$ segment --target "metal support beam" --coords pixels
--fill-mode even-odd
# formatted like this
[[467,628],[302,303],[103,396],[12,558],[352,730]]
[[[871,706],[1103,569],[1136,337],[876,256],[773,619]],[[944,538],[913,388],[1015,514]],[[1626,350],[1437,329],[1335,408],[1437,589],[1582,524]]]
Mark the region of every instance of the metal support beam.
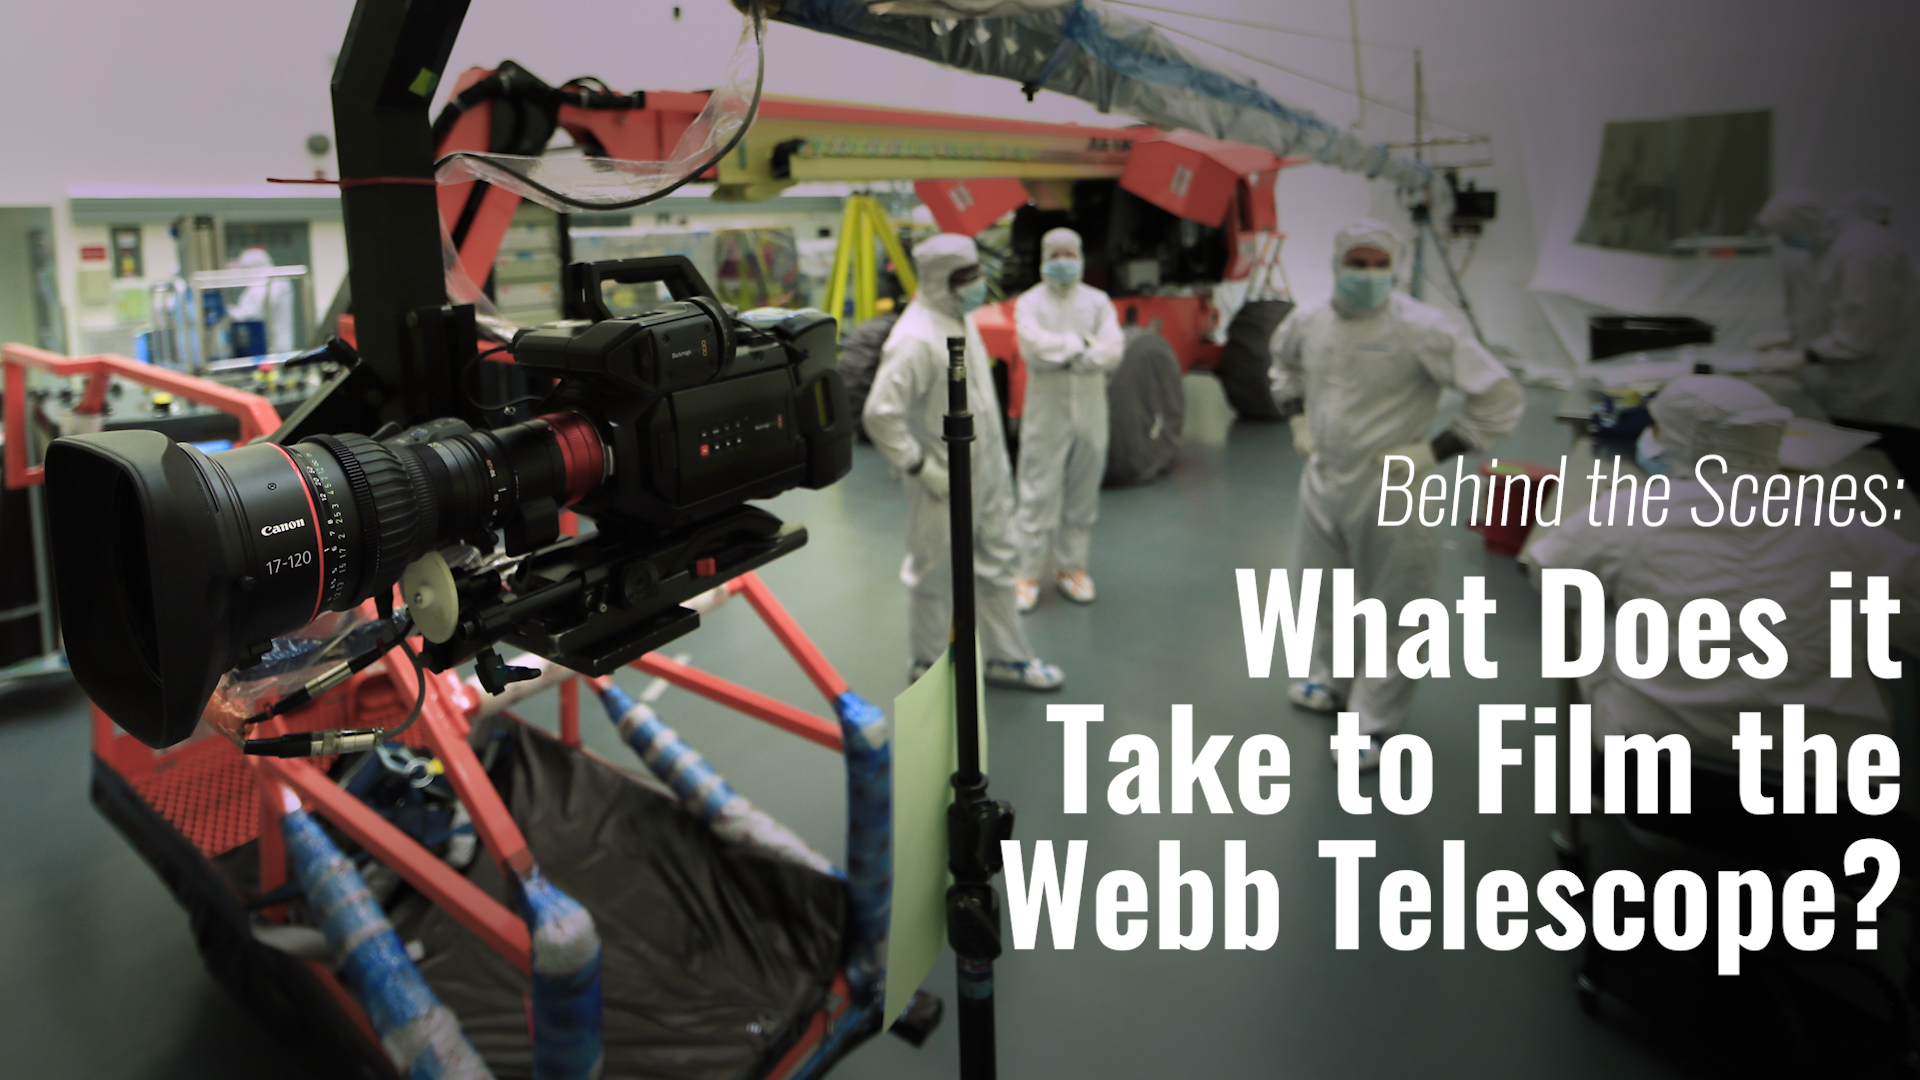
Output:
[[332,81],[336,147],[343,182],[341,204],[347,242],[357,344],[361,357],[394,394],[383,406],[382,417],[403,421],[453,413],[445,347],[420,351],[419,311],[440,309],[447,301],[438,207],[433,179],[434,156],[428,108],[465,15],[468,0],[358,0]]

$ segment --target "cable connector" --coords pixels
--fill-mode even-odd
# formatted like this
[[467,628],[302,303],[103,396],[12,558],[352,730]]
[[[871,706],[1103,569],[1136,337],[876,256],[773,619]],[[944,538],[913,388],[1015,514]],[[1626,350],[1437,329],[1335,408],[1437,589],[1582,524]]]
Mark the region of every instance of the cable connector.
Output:
[[288,757],[323,757],[372,750],[385,733],[384,728],[366,729],[331,729],[247,740],[241,745],[244,753],[259,756]]

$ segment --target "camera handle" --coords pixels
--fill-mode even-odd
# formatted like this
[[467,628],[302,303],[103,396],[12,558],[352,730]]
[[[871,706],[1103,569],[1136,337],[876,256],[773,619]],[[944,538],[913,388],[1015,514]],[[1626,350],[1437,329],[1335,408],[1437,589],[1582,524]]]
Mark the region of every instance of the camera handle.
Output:
[[563,306],[566,317],[571,319],[606,320],[615,317],[604,299],[602,285],[606,282],[621,284],[664,283],[675,300],[718,299],[690,259],[682,254],[587,263],[573,263],[565,268]]
[[946,896],[948,940],[956,955],[961,1079],[993,1080],[997,1072],[992,963],[1001,954],[1000,899],[991,879],[1001,870],[1000,841],[1011,838],[1014,816],[1011,804],[988,797],[988,778],[980,769],[978,675],[976,628],[971,445],[976,440],[969,405],[964,337],[948,337],[949,404],[942,436],[948,447],[949,496],[954,613],[952,651],[956,693],[957,769],[952,778],[955,795],[947,814],[950,871],[955,879]]

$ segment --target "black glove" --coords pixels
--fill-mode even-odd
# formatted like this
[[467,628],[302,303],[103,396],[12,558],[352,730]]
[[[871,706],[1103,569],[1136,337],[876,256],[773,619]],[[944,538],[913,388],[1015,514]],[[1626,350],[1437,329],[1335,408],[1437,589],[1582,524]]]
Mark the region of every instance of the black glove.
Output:
[[1444,461],[1454,456],[1467,453],[1473,446],[1453,430],[1450,429],[1433,438],[1430,445],[1436,462]]

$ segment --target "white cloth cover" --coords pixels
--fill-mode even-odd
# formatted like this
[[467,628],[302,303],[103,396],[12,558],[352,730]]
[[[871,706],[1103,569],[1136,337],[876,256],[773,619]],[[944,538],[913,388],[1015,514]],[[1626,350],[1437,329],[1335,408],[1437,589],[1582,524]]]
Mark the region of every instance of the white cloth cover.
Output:
[[1689,375],[1670,381],[1649,403],[1649,413],[1657,427],[1656,435],[1673,476],[1692,476],[1699,457],[1717,454],[1725,459],[1728,471],[1765,474],[1777,471],[1781,444],[1792,413],[1759,388],[1732,376]]
[[[1854,636],[1854,679],[1829,678],[1829,601],[1865,598],[1866,576],[1890,576],[1893,594],[1907,609],[1920,600],[1920,550],[1887,528],[1767,527],[1698,526],[1694,521],[1721,519],[1712,495],[1694,479],[1675,479],[1663,525],[1627,524],[1624,506],[1612,526],[1591,526],[1587,512],[1568,513],[1563,524],[1533,543],[1525,558],[1540,567],[1588,570],[1600,579],[1609,609],[1607,659],[1598,672],[1580,683],[1594,709],[1593,737],[1682,734],[1690,738],[1694,755],[1732,761],[1731,736],[1737,733],[1741,711],[1760,711],[1764,730],[1775,738],[1769,758],[1777,766],[1783,704],[1804,705],[1807,733],[1829,733],[1842,748],[1862,734],[1891,732],[1886,706],[1873,679],[1866,677],[1865,634]],[[1751,678],[1735,662],[1722,677],[1702,680],[1688,675],[1676,659],[1652,679],[1629,679],[1618,667],[1612,642],[1613,612],[1632,599],[1657,600],[1673,618],[1693,599],[1717,599],[1737,618],[1743,604],[1762,597],[1779,602],[1789,617],[1770,626],[1790,659],[1784,675],[1766,680]],[[1829,570],[1852,570],[1854,589],[1830,589]],[[1750,652],[1735,629],[1732,656]]]
[[[950,289],[950,276],[958,270],[979,264],[977,247],[971,238],[957,234],[946,233],[932,236],[916,245],[913,250],[918,287],[917,299],[934,310],[956,320],[962,317],[961,301]],[[944,361],[944,346],[941,355]]]

